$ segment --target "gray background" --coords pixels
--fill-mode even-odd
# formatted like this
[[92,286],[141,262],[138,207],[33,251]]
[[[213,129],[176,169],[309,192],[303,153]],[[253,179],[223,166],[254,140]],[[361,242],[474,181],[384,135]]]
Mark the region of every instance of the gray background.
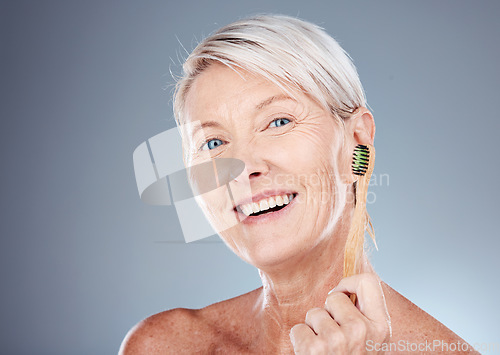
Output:
[[374,221],[380,252],[372,252],[375,268],[386,282],[470,342],[499,342],[499,271],[498,192],[499,68],[500,3],[496,1],[270,1],[237,2],[229,1],[84,1],[2,1],[0,7],[1,159],[0,240],[0,353],[11,354],[115,354],[126,331],[143,317],[174,307],[199,307],[243,293],[259,286],[257,270],[239,260],[221,243],[183,244],[174,208],[146,206],[138,198],[132,163],[132,150],[146,139],[172,126],[170,69],[177,74],[184,54],[180,42],[190,51],[197,41],[222,25],[249,14],[271,12],[295,15],[324,26],[354,58],[377,122],[375,177],[388,173],[390,180],[372,188],[377,200],[368,207]]

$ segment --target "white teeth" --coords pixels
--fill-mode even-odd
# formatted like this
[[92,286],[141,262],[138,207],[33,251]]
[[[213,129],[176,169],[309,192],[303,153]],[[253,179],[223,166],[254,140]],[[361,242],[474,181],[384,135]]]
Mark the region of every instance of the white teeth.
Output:
[[253,202],[248,204],[244,204],[239,206],[240,211],[244,213],[247,216],[261,211],[265,211],[269,209],[277,206],[281,206],[289,204],[293,200],[294,196],[293,194],[285,194],[283,195],[275,196],[263,199],[258,202]]
[[269,208],[273,208],[276,207],[276,202],[274,197],[270,197],[268,200],[269,204]]
[[259,206],[261,211],[267,210],[269,209],[269,205],[267,200],[261,200]]
[[252,208],[248,205],[242,205],[241,208],[242,212],[247,216],[248,216],[253,213],[253,212]]

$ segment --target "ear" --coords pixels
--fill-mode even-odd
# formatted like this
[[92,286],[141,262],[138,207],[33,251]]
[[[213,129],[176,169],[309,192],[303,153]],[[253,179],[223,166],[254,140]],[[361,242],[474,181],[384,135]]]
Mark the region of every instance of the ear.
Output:
[[349,143],[346,145],[347,149],[346,157],[347,161],[345,165],[349,167],[349,173],[346,182],[350,184],[358,180],[359,176],[352,173],[351,166],[355,146],[359,144],[368,144],[373,145],[375,132],[375,125],[373,116],[369,110],[364,107],[360,107],[347,119],[345,121],[347,140]]
[[373,116],[369,110],[364,107],[359,107],[348,120],[349,122],[349,130],[355,142],[355,145],[360,144],[368,144],[373,145],[375,133],[375,125]]

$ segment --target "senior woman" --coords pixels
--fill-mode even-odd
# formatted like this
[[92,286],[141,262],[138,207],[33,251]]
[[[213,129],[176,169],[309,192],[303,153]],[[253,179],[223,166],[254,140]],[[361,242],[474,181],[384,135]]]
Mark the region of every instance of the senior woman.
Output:
[[[230,183],[235,205],[221,197],[200,199],[200,205],[228,247],[242,259],[258,268],[263,286],[246,294],[198,310],[174,309],[151,316],[132,328],[123,341],[120,352],[126,354],[202,353],[324,353],[405,352],[412,350],[430,352],[437,341],[461,351],[473,350],[462,339],[380,280],[363,252],[361,256],[359,274],[343,278],[344,250],[356,203],[354,196],[358,177],[351,169],[353,151],[358,144],[373,145],[375,126],[373,116],[367,108],[364,92],[354,66],[339,44],[319,27],[296,18],[280,15],[260,15],[237,21],[222,28],[199,44],[184,63],[184,75],[178,83],[174,103],[175,117],[182,130],[186,165],[191,165],[218,158],[235,158],[245,163],[244,171]],[[221,228],[235,214],[240,222],[229,228]],[[250,187],[250,194],[245,192],[245,184]]]

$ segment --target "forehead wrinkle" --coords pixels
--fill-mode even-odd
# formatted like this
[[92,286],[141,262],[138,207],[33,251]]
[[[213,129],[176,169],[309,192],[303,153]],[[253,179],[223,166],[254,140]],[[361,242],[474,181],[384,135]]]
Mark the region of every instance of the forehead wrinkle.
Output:
[[280,95],[275,95],[270,97],[266,99],[260,103],[256,105],[255,109],[258,111],[274,102],[280,101],[289,100],[296,102],[298,101],[291,97],[286,94],[278,94]]
[[[186,122],[199,122],[191,132],[192,135],[204,130],[199,128],[227,128],[228,123],[231,124],[232,113],[231,112],[230,103],[227,102],[232,99],[218,100],[211,97],[203,97],[206,95],[199,95],[201,96],[191,98],[190,103],[192,105],[186,105]],[[234,96],[238,98],[238,95]]]
[[[302,96],[301,93],[291,93],[285,92],[273,83],[261,77],[252,75],[238,75],[236,83],[227,87],[225,82],[221,84],[225,87],[222,92],[222,97],[218,97],[212,90],[206,90],[206,86],[212,79],[212,73],[207,76],[202,74],[195,82],[189,93],[186,101],[195,105],[186,105],[186,116],[190,116],[191,120],[199,119],[201,122],[216,121],[226,128],[230,126],[240,126],[246,123],[241,120],[242,117],[252,117],[265,107],[283,100],[283,104],[287,103],[295,103],[294,109],[300,111],[299,117],[307,111],[309,112],[314,110],[315,103],[306,95]],[[267,96],[262,96],[256,100],[247,101],[247,99],[252,97],[253,91],[262,91],[267,92]],[[205,87],[205,90],[199,91],[200,85]],[[240,89],[234,90],[235,85]],[[232,73],[235,76],[240,73],[235,74],[233,70]]]

